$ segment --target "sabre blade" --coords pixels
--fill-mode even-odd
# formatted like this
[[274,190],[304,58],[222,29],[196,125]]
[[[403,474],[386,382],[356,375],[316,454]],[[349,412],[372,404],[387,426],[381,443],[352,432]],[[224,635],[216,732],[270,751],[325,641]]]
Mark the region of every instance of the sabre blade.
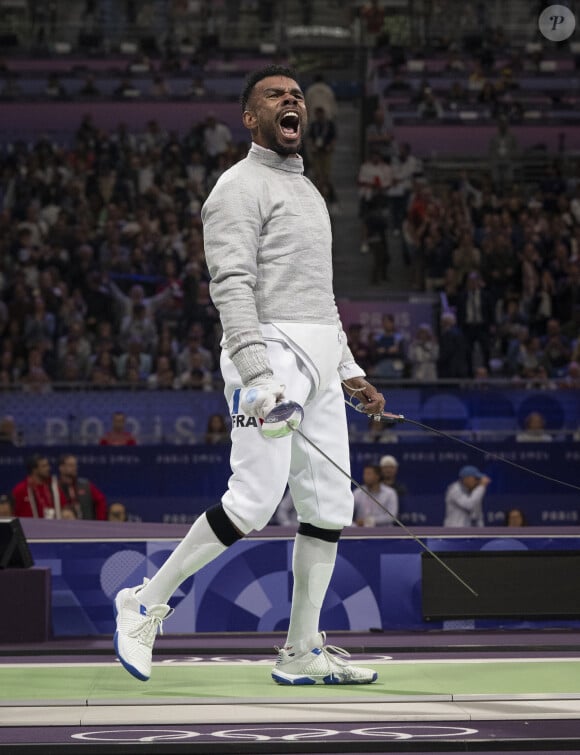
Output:
[[466,582],[416,535],[403,523],[394,515],[374,496],[369,492],[338,464],[330,457],[316,444],[305,435],[297,426],[291,430],[299,435],[353,484],[367,495],[384,511],[414,540],[452,576],[475,597],[479,597],[478,593]]
[[[401,423],[405,422],[420,428],[430,433],[435,434],[459,444],[463,445],[489,458],[502,462],[522,471],[545,480],[570,488],[580,492],[580,486],[542,473],[513,461],[497,453],[482,448],[474,444],[443,431],[425,424],[419,421],[410,419],[401,414],[395,414],[387,412],[382,412],[381,414],[371,415],[378,420],[384,420],[392,423],[399,422]],[[363,403],[354,404],[350,399],[345,399],[346,405],[356,410],[357,412],[366,414]]]

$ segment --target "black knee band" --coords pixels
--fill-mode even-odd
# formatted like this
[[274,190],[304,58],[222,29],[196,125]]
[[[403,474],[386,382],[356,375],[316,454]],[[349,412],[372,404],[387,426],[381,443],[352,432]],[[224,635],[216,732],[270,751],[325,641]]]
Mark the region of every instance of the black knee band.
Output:
[[298,529],[298,533],[302,535],[319,539],[329,542],[338,542],[341,534],[342,530],[332,530],[320,528],[306,523],[301,523]]
[[216,537],[226,546],[230,546],[238,540],[244,537],[234,526],[224,510],[221,503],[205,511],[207,520]]

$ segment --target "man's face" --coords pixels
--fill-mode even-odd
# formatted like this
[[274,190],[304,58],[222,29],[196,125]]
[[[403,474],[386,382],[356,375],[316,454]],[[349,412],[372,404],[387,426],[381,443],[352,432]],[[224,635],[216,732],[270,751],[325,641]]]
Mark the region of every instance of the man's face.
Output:
[[284,155],[296,154],[299,150],[307,127],[307,115],[303,92],[295,80],[282,76],[271,76],[258,82],[252,92],[243,116],[244,125],[252,132],[252,138],[258,145]]
[[63,477],[71,478],[76,478],[77,474],[77,462],[76,458],[71,456],[65,459],[60,466],[60,472]]
[[35,472],[38,477],[44,480],[48,480],[50,477],[50,464],[48,458],[43,458],[38,461]]
[[109,521],[125,521],[126,516],[126,512],[125,507],[121,504],[117,504],[113,503],[109,508],[108,517]]
[[474,490],[479,484],[479,478],[472,475],[469,475],[462,478],[462,482],[465,487],[470,491]]
[[363,470],[363,481],[365,485],[370,486],[375,485],[379,481],[379,477],[376,470],[372,467],[365,467]]
[[396,476],[397,471],[397,467],[391,464],[381,466],[381,470],[382,476],[384,480],[393,481]]

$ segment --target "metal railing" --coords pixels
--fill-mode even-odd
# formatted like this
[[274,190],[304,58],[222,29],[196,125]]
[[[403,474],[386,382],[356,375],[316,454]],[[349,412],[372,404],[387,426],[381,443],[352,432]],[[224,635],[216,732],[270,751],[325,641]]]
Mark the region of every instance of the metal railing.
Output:
[[[367,33],[366,24],[359,11],[364,1],[327,0],[305,3],[295,0],[259,3],[247,1],[216,3],[203,0],[196,4],[175,4],[167,0],[141,0],[137,3],[126,3],[115,0],[96,0],[91,3],[84,0],[1,0],[0,5],[0,52],[91,52],[106,53],[126,47],[126,52],[156,52],[183,47],[185,52],[203,48],[268,50],[272,52],[284,52],[301,47],[319,49],[321,45],[372,46],[376,37]],[[385,11],[383,33],[394,44],[419,50],[427,46],[437,49],[450,44],[464,48],[469,39],[477,40],[485,29],[501,30],[507,45],[520,45],[530,42],[540,42],[537,21],[539,12],[536,5],[525,0],[494,0],[482,3],[467,3],[462,0],[390,0],[381,4]]]
[[138,3],[123,3],[116,0],[98,0],[91,4],[83,0],[54,0],[46,3],[12,0],[0,2],[0,47],[3,51],[33,53],[43,52],[108,53],[112,51],[158,53],[171,49],[186,54],[205,48],[233,49],[237,48],[262,49],[266,52],[277,52],[299,44],[312,45],[326,39],[330,43],[351,45],[354,41],[350,19],[350,4],[331,0],[313,3],[309,7],[295,0],[264,3],[247,2],[223,3],[174,4],[166,0],[142,0]]

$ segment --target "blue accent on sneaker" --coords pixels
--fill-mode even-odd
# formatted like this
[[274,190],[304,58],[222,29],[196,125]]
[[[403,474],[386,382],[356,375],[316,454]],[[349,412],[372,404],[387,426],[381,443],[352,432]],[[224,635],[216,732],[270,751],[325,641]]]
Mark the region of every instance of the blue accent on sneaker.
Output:
[[145,606],[141,604],[139,606],[139,613],[144,616],[148,615],[147,614],[147,610]]
[[316,655],[318,655],[322,653],[322,649],[320,648],[313,648],[311,652]]
[[149,680],[149,677],[144,675],[140,672],[133,666],[125,661],[119,652],[118,643],[118,633],[116,630],[114,637],[114,644],[115,650],[117,657],[124,668],[133,676],[139,680],[144,682]]
[[276,675],[276,671],[272,672],[272,677],[274,681],[280,684],[287,685],[315,685],[316,681],[308,677],[300,677],[296,679],[290,680],[284,677]]

